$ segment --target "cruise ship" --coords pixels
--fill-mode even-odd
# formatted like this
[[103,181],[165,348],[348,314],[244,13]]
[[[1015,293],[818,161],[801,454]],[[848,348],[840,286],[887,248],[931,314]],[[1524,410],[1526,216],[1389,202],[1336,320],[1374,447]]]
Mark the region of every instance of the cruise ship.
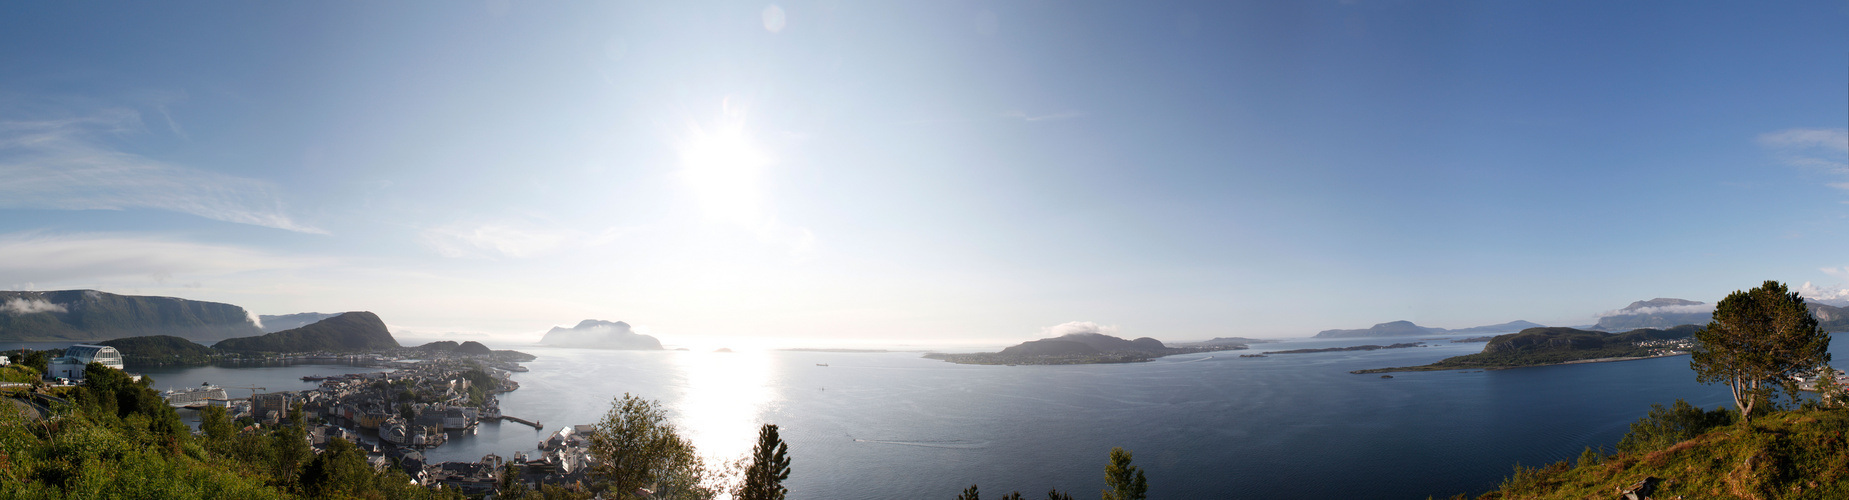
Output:
[[163,393],[164,398],[170,406],[178,408],[201,408],[209,404],[211,400],[227,401],[229,397],[223,388],[206,383],[191,389],[170,390]]

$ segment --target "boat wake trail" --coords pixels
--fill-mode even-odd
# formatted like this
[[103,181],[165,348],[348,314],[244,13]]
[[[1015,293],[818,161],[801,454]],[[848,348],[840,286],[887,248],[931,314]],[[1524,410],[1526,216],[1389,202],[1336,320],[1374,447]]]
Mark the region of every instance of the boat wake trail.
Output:
[[956,440],[887,440],[854,438],[849,436],[856,443],[869,443],[949,449],[978,449],[988,447],[990,443],[986,441]]

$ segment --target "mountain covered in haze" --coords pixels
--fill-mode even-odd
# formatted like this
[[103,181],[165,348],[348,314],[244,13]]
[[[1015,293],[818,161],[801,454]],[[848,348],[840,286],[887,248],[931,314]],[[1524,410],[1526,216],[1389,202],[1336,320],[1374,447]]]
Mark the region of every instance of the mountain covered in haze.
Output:
[[326,319],[338,316],[338,314],[311,312],[280,315],[259,315],[262,333],[271,333],[298,328]]
[[1518,320],[1506,323],[1458,329],[1431,328],[1438,333],[1449,334],[1474,334],[1519,332],[1531,328],[1542,328],[1546,326],[1523,320]]
[[348,312],[301,327],[252,337],[226,339],[212,346],[219,350],[239,352],[347,352],[391,349],[400,347],[378,316],[370,312]]
[[38,291],[0,291],[0,341],[90,342],[136,336],[169,335],[193,341],[211,341],[261,333],[248,312],[239,306],[169,297],[119,295],[91,290]]
[[1369,337],[1395,337],[1428,335],[1434,332],[1430,329],[1419,326],[1408,321],[1401,320],[1378,324],[1366,329],[1337,329],[1325,330],[1316,334],[1314,338],[1346,338]]
[[1403,320],[1378,324],[1366,329],[1333,329],[1320,332],[1313,338],[1356,338],[1379,337],[1401,337],[1431,335],[1511,333],[1530,328],[1544,327],[1543,325],[1521,320],[1501,324],[1455,329],[1450,329],[1420,326]]
[[1097,333],[1073,333],[1058,337],[1028,341],[1002,350],[999,354],[1025,356],[1070,355],[1093,354],[1112,352],[1160,352],[1168,348],[1162,343],[1153,338],[1145,337],[1129,340]]
[[540,344],[548,346],[629,350],[661,350],[662,346],[658,339],[648,335],[634,333],[629,324],[621,321],[612,322],[608,321],[587,319],[571,328],[554,327],[542,337]]
[[1646,301],[1637,301],[1622,309],[1608,313],[1602,316],[1593,328],[1608,331],[1624,331],[1643,328],[1668,328],[1683,325],[1705,325],[1711,321],[1712,306],[1702,302],[1672,298],[1658,298]]

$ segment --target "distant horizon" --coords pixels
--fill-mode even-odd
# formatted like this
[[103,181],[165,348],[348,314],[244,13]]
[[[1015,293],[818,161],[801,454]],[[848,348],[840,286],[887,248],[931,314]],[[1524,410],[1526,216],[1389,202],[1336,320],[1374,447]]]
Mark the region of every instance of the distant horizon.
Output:
[[662,3],[119,4],[105,10],[56,2],[0,5],[0,234],[0,289],[88,289],[238,304],[251,312],[373,311],[405,331],[518,335],[574,318],[622,319],[657,335],[917,339],[951,343],[1022,337],[1069,322],[1096,322],[1132,335],[1287,337],[1398,320],[1453,329],[1515,320],[1578,326],[1635,300],[1675,296],[1707,302],[1773,278],[1814,299],[1849,300],[1849,152],[1849,80],[1840,49],[1849,43],[1849,14],[1838,0],[1767,4],[1509,3],[854,3],[801,0],[788,2]]

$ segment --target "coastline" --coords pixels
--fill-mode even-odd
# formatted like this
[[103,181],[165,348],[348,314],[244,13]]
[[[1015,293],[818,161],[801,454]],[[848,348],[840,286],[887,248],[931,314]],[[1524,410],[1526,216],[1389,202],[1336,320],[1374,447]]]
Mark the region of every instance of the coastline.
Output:
[[1350,371],[1351,374],[1369,374],[1403,372],[1407,372],[1467,370],[1498,370],[1579,364],[1630,361],[1688,355],[1688,352],[1677,352],[1648,356],[1592,358],[1552,363],[1525,365],[1479,366],[1447,366],[1425,365],[1420,366],[1370,369]]

